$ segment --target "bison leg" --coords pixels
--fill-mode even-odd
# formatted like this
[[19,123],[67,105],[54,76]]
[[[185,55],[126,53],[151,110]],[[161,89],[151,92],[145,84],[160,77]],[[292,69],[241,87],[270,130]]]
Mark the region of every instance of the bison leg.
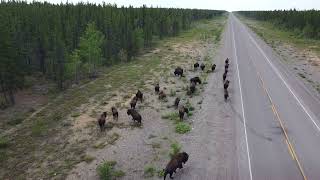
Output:
[[170,173],[170,178],[173,179],[172,174],[173,176],[173,172]]

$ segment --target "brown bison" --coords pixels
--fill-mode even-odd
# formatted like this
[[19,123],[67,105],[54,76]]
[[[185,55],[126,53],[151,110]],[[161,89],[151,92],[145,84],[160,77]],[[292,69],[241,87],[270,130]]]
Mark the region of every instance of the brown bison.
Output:
[[214,72],[216,67],[216,64],[213,64],[211,68],[212,72]]
[[100,128],[101,131],[103,131],[105,126],[107,114],[108,113],[104,112],[100,115],[100,118],[98,120],[98,124]]
[[142,118],[140,114],[134,109],[128,109],[127,112],[127,114],[132,116],[132,120],[135,122],[136,121],[140,124],[141,124]]
[[157,85],[156,83],[154,90],[155,88],[155,93],[159,93],[160,87],[158,82]]
[[180,100],[180,99],[181,98],[177,97],[174,102],[174,107],[177,108],[178,108]]
[[223,81],[225,81],[227,74],[227,73],[226,71],[223,75]]
[[205,64],[203,63],[201,63],[200,67],[202,71],[205,69]]
[[179,109],[179,114],[180,120],[183,120],[184,114],[189,112],[188,108],[187,108],[183,106],[182,105]]
[[201,84],[201,81],[199,77],[194,77],[190,79],[190,83],[194,82],[196,85],[197,83]]
[[143,98],[143,94],[139,89],[136,94],[137,100],[140,100],[142,103]]
[[172,176],[174,172],[175,174],[178,168],[181,169],[183,168],[183,164],[184,164],[188,161],[189,155],[185,152],[181,152],[183,153],[179,153],[171,158],[171,159],[164,170],[164,180],[165,180],[167,175],[169,174],[169,176],[172,180],[173,178]]
[[114,107],[112,107],[111,110],[113,115],[113,119],[115,120],[119,120],[118,119],[119,114],[116,108]]
[[226,88],[224,91],[224,98],[226,102],[229,96],[228,91]]
[[176,76],[178,76],[182,77],[183,75],[183,69],[181,67],[177,67],[174,72],[175,77]]
[[226,80],[225,84],[224,82],[224,89],[228,89],[230,81],[229,80]]
[[193,80],[190,84],[190,94],[193,94],[195,92],[196,88],[196,84]]
[[199,63],[197,61],[194,65],[194,69],[196,70],[199,66]]
[[137,97],[136,96],[134,97],[133,98],[130,103],[131,109],[135,109],[137,101]]

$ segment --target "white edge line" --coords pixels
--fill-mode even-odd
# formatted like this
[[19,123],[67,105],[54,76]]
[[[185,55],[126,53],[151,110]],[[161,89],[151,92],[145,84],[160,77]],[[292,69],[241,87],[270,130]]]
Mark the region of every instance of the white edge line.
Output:
[[235,61],[236,63],[238,79],[239,87],[240,91],[240,95],[242,110],[243,121],[244,127],[245,136],[247,152],[248,162],[250,176],[250,180],[254,179],[252,177],[251,162],[249,149],[247,133],[246,126],[246,120],[244,111],[244,107],[242,94],[241,81],[239,73],[238,61],[237,54],[237,50],[235,45],[235,41],[233,27],[232,23],[231,22],[231,26],[233,41],[234,53],[236,61]]
[[257,43],[245,28],[244,28],[248,35],[250,39],[255,45],[259,50],[260,52],[264,57],[275,72],[285,85],[290,92],[291,93],[302,108],[304,111],[308,116],[316,127],[319,132],[320,130],[320,128],[315,121],[311,115],[308,111],[307,109],[302,103],[297,96],[293,91],[286,81],[285,81],[283,77],[280,73],[278,69],[277,69],[266,55],[259,45]]

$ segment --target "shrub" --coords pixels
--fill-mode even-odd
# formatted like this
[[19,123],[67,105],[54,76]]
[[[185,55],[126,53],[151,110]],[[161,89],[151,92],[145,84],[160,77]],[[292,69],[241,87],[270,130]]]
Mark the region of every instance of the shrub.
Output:
[[116,161],[105,161],[105,162],[98,166],[97,168],[98,174],[101,180],[110,180],[114,178],[115,177],[121,177],[125,175],[125,173],[123,171],[119,170],[115,170],[114,167],[116,165]]
[[182,134],[189,132],[191,129],[190,125],[186,123],[182,122],[179,122],[176,126],[175,130],[176,130],[177,133]]
[[171,158],[176,155],[181,151],[181,145],[179,143],[175,142],[176,143],[172,143],[170,147],[171,147],[171,149],[170,154],[169,154]]
[[156,169],[152,166],[149,165],[145,167],[144,170],[144,177],[148,178],[153,177],[156,172]]

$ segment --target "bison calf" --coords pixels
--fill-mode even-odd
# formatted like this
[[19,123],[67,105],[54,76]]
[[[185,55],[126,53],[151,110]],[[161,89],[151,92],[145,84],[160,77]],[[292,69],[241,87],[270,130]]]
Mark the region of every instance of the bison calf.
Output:
[[160,88],[159,83],[155,85],[155,93],[159,93]]
[[134,109],[128,109],[127,112],[127,114],[132,116],[132,120],[135,122],[136,121],[140,124],[141,124],[142,118],[140,114]]
[[138,92],[136,94],[137,100],[140,100],[142,103],[143,98],[143,94],[139,89]]
[[189,111],[186,107],[182,106],[179,108],[179,114],[180,120],[183,120],[184,116],[184,114],[189,112]]
[[196,85],[197,83],[201,84],[201,81],[199,77],[194,77],[190,79],[191,84],[193,81]]
[[174,174],[172,173],[176,173],[176,171],[179,167],[179,169],[183,168],[183,165],[181,164],[185,164],[188,160],[189,156],[186,152],[181,152],[183,153],[178,153],[177,155],[173,156],[171,160],[169,162],[166,167],[163,171],[164,171],[164,180],[165,180],[167,175],[169,174],[170,178],[173,179],[172,175]]
[[108,113],[104,112],[100,115],[100,118],[98,120],[98,124],[100,128],[101,131],[105,130],[104,129],[104,128],[106,121],[107,114]]
[[118,120],[119,113],[118,112],[116,108],[114,107],[112,107],[111,110],[113,115],[113,119]]
[[205,64],[203,63],[201,63],[200,67],[202,71],[205,69]]

